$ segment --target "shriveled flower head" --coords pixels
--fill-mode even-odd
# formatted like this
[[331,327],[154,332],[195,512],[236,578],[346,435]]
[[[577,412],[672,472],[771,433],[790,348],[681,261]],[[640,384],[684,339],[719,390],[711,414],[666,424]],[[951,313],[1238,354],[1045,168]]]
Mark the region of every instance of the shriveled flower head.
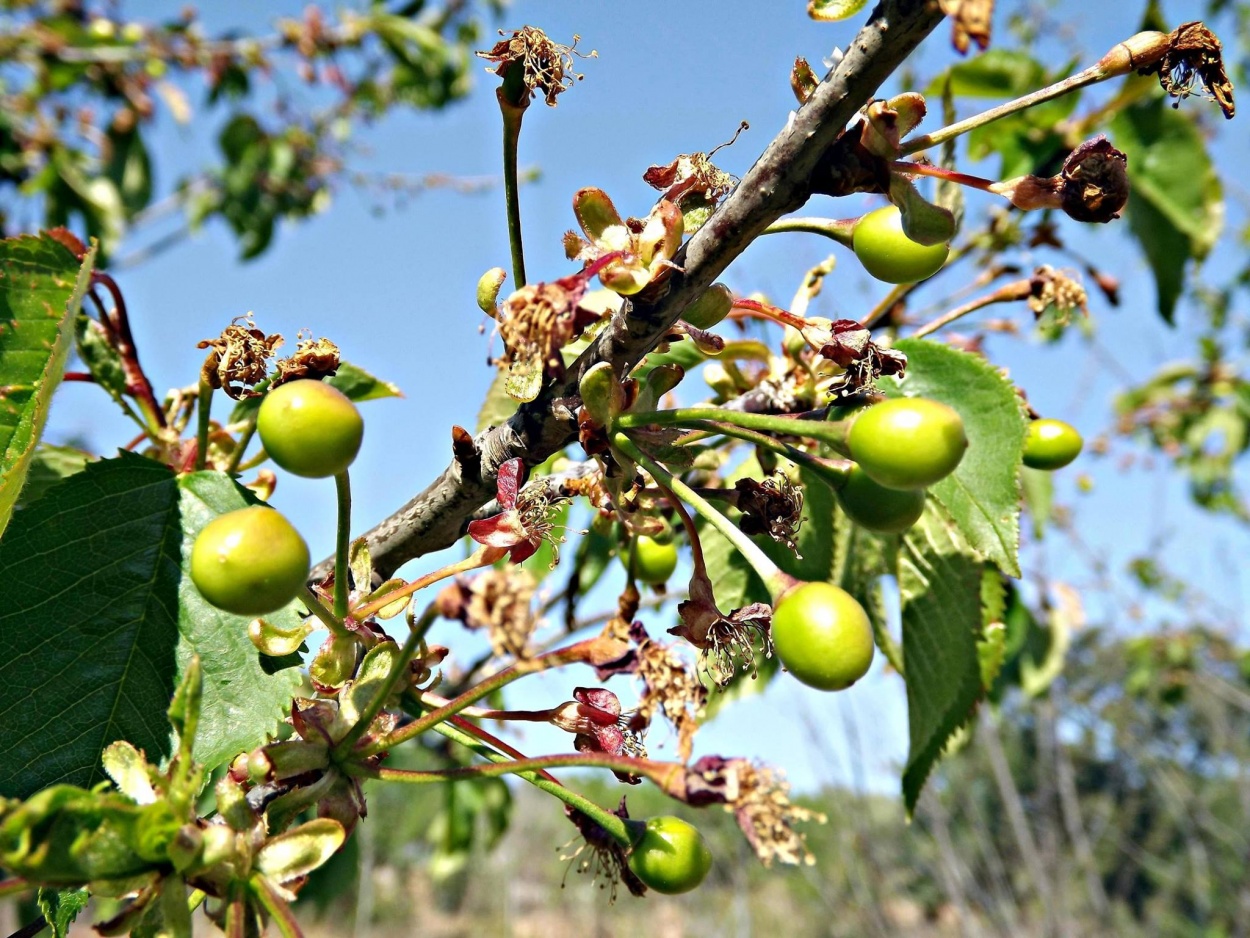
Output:
[[1020,210],[1060,209],[1076,221],[1105,223],[1117,218],[1128,200],[1130,188],[1127,170],[1127,156],[1112,145],[1102,134],[1080,144],[1067,157],[1059,174],[1052,177],[1028,175],[992,184],[987,190],[1005,196]]
[[826,816],[790,802],[788,784],[776,769],[741,758],[727,759],[717,756],[700,758],[689,770],[685,782],[687,803],[702,805],[720,802],[735,815],[738,824],[758,857],[766,867],[777,861],[790,865],[812,865],[816,860],[807,847],[804,837],[794,829],[793,824],[815,821],[824,824]]
[[828,391],[838,399],[843,399],[873,388],[878,378],[885,376],[901,377],[905,374],[907,359],[903,353],[883,347],[872,341],[870,331],[856,320],[827,320],[813,317],[803,332],[804,339],[816,348],[822,356],[844,370],[832,383]]
[[499,333],[506,350],[496,363],[506,372],[505,390],[515,401],[526,402],[536,398],[546,376],[559,377],[565,373],[560,350],[580,335],[586,327],[600,318],[599,314],[579,306],[586,289],[586,278],[576,275],[547,283],[530,284],[512,293],[498,308]]
[[436,601],[443,617],[460,620],[469,629],[487,629],[495,656],[526,657],[528,641],[537,624],[531,604],[537,580],[527,571],[511,565],[497,569],[489,569],[471,578],[460,578],[441,592]]
[[[623,882],[630,893],[638,898],[646,895],[647,887],[629,868],[625,848],[609,835],[592,819],[572,806],[565,805],[565,814],[580,834],[580,842],[576,839],[564,847],[567,851],[575,842],[577,847],[568,854],[562,854],[562,858],[570,861],[570,869],[575,869],[580,874],[591,873],[592,881],[599,882],[600,888],[609,890],[609,902],[615,902],[618,883]],[[620,803],[613,813],[624,820],[629,818],[626,801],[623,796]]]
[[[619,700],[613,692],[602,688],[576,688],[573,694],[574,700],[557,708],[550,721],[555,726],[575,735],[574,748],[580,752],[599,752],[611,755],[646,758],[646,750],[641,734],[635,727],[634,714],[622,710]],[[614,772],[619,781],[637,785],[642,779],[629,773]]]
[[211,349],[201,369],[201,380],[210,387],[224,390],[230,398],[237,400],[258,395],[251,387],[268,377],[268,361],[285,340],[278,334],[267,335],[257,328],[250,313],[245,317],[236,317],[218,338],[200,341],[196,348]]
[[525,108],[536,93],[541,93],[549,106],[556,106],[558,96],[584,77],[573,70],[574,56],[585,58],[598,57],[595,51],[585,54],[575,51],[579,36],[574,35],[572,47],[556,43],[537,27],[527,26],[509,33],[501,30],[499,34],[504,38],[488,51],[478,51],[476,55],[495,63],[494,74],[506,79],[517,69],[521,72],[520,82],[525,92],[513,103]]
[[336,344],[324,337],[315,341],[309,338],[301,338],[298,342],[296,352],[291,356],[281,359],[276,363],[277,373],[271,385],[272,388],[291,381],[307,378],[318,380],[335,375],[341,363],[339,350]]
[[657,709],[672,724],[678,735],[678,751],[680,760],[684,762],[690,758],[693,740],[706,704],[707,690],[692,670],[671,645],[651,639],[640,622],[635,622],[629,632],[637,643],[636,672],[644,681],[644,692],[637,709],[638,718],[644,725],[649,724]]
[[769,630],[772,612],[771,607],[762,603],[749,604],[726,615],[716,606],[711,585],[706,578],[696,574],[690,581],[689,599],[677,605],[681,624],[668,632],[687,640],[700,651],[700,666],[713,682],[721,686],[728,684],[741,665],[742,671],[749,671],[754,678],[758,672],[754,647],[757,641],[762,644],[765,657],[771,656],[772,648]]
[[765,534],[795,553],[799,558],[796,541],[801,524],[804,499],[803,489],[783,473],[775,472],[760,481],[748,478],[741,479],[735,485],[738,495],[737,507],[743,514],[740,524],[742,531],[750,535]]
[[491,518],[475,520],[468,525],[468,534],[477,542],[487,546],[508,549],[512,562],[520,563],[532,556],[544,541],[551,543],[553,550],[553,567],[558,561],[558,544],[564,540],[555,534],[555,526],[552,517],[566,498],[538,480],[520,488],[520,478],[524,468],[521,458],[514,458],[500,465],[497,477],[497,500],[503,511]]
[[1222,59],[1222,43],[1200,20],[1181,24],[1170,36],[1169,49],[1158,64],[1142,71],[1147,73],[1156,72],[1165,92],[1179,101],[1194,93],[1195,84],[1201,83],[1206,94],[1217,102],[1226,118],[1230,119],[1235,115],[1234,88],[1226,73]]
[[[667,165],[652,165],[643,174],[644,181],[661,192],[661,197],[677,205],[684,217],[686,233],[694,233],[738,182],[737,178],[715,166],[710,159],[716,149],[709,153],[701,152],[679,155]],[[739,133],[749,126],[744,122],[740,125]]]
[[1088,316],[1088,300],[1086,290],[1080,282],[1067,274],[1048,265],[1043,265],[1036,268],[1030,282],[1031,293],[1026,302],[1036,318],[1040,318],[1046,311],[1053,308],[1058,314],[1057,320],[1065,324],[1073,311],[1079,311],[1082,316]]

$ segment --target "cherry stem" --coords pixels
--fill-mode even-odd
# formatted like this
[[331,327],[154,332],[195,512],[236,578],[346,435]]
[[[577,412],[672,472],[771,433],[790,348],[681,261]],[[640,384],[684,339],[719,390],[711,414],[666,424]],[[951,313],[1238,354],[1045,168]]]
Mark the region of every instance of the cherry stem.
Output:
[[972,175],[950,170],[934,164],[906,161],[892,161],[888,165],[891,170],[906,175],[931,177],[983,191],[1002,194],[994,189],[995,181]]
[[106,316],[107,326],[111,331],[114,346],[121,358],[128,392],[135,397],[148,421],[147,426],[154,435],[167,427],[167,422],[150,383],[140,363],[129,322],[125,301],[115,280],[105,272],[93,271],[91,275],[92,285],[102,285],[111,296],[114,306],[112,313]]
[[759,301],[742,298],[734,301],[731,311],[746,310],[778,323],[783,326],[790,326],[799,330],[806,328],[809,324],[805,318],[794,314],[784,309]]
[[[364,755],[369,755],[386,750],[415,737],[441,723],[483,697],[487,696],[528,674],[587,660],[596,640],[588,639],[516,664],[491,676],[439,707],[428,712],[369,747]],[[387,599],[394,595],[388,594]]]
[[[487,746],[499,751],[488,755],[493,761],[503,761],[496,758],[499,752],[513,759],[527,759],[524,753],[468,720],[460,716],[452,716],[448,722],[440,725],[435,730],[451,726],[480,741],[484,745],[475,747],[475,751],[484,754],[489,753]],[[544,770],[539,770],[535,775],[558,787],[564,787],[556,778]]]
[[[349,562],[350,540],[351,498],[349,472],[345,468],[341,473],[335,475],[337,503],[337,518],[334,591],[334,613],[340,619],[344,619],[348,613],[349,591]],[[359,589],[366,591],[371,590],[371,584],[356,584]]]
[[369,728],[404,675],[408,673],[410,662],[417,648],[437,616],[436,605],[430,604],[410,630],[408,637],[398,653],[386,677],[355,723],[333,748],[333,755],[340,758],[349,753],[359,739]]
[[829,238],[849,248],[852,244],[853,229],[858,218],[838,219],[811,217],[794,217],[782,219],[769,225],[763,233],[768,234],[794,232],[819,234]]
[[810,438],[827,444],[843,455],[850,456],[846,446],[846,434],[849,428],[845,421],[831,421],[790,416],[757,414],[712,407],[691,407],[670,410],[632,413],[623,413],[617,418],[616,428],[624,430],[651,425],[684,427],[694,422],[711,421],[762,432]]
[[[517,768],[518,763],[530,761],[517,754],[511,757],[492,751],[476,739],[477,733],[471,734],[459,727],[443,723],[433,728],[436,732],[469,748],[502,768],[497,774],[514,774],[538,788],[545,791],[589,817],[624,848],[633,844],[626,822],[611,812],[604,809],[592,801],[564,786],[542,768],[531,769]],[[471,777],[483,777],[479,774]],[[408,779],[394,779],[404,781]]]
[[503,126],[503,169],[508,231],[515,288],[520,289],[526,285],[526,278],[522,240],[517,167],[519,140],[525,109],[510,102],[501,86],[497,91]]
[[612,445],[646,469],[660,485],[666,486],[687,503],[738,550],[760,576],[771,595],[777,595],[791,583],[791,578],[782,572],[764,552],[744,533],[709,502],[645,453],[624,432],[616,432],[612,438]]
[[910,140],[905,140],[899,151],[900,155],[915,153],[946,142],[977,128],[1063,96],[1073,91],[1142,68],[1163,54],[1168,44],[1152,39],[1166,40],[1163,34],[1138,33],[1124,43],[1117,44],[1095,64],[1065,79],[985,111]]
[[350,611],[350,616],[358,621],[362,621],[391,605],[397,600],[410,595],[426,587],[456,574],[491,565],[497,561],[507,552],[507,548],[481,546],[469,557],[418,578],[398,589],[389,592],[371,602],[362,605]]
[[319,619],[335,637],[354,640],[354,635],[332,611],[323,604],[317,596],[309,587],[305,586],[301,589],[300,597],[311,613]]
[[783,456],[793,463],[814,473],[836,490],[842,488],[845,483],[846,475],[852,463],[845,460],[831,460],[812,455],[790,444],[779,441],[765,434],[724,422],[707,420],[691,422],[691,428],[733,437],[753,444]]
[[911,338],[918,338],[928,335],[949,324],[977,310],[996,303],[1018,301],[1028,298],[1032,293],[1032,287],[1029,280],[1025,279],[1005,284],[994,292],[973,300],[938,317],[917,329]]
[[207,455],[211,425],[211,403],[214,390],[206,381],[200,380],[197,399],[197,447],[195,461],[195,471],[201,471],[205,469],[207,464]]

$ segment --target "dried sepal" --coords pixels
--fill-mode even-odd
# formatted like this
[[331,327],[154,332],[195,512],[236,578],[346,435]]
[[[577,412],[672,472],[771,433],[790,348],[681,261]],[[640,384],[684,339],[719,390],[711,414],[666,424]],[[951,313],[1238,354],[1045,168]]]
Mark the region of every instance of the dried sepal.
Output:
[[908,92],[886,100],[874,100],[867,105],[863,113],[865,119],[860,122],[860,143],[868,153],[886,160],[896,159],[900,151],[901,140],[921,123],[928,110],[923,96],[915,92]]
[[1013,205],[1022,210],[1059,209],[1080,222],[1108,222],[1118,217],[1129,197],[1129,186],[1126,155],[1111,145],[1104,135],[1099,135],[1077,147],[1067,158],[1060,173],[1054,177],[1024,176],[989,185],[988,190],[1007,197]]
[[[644,182],[661,192],[661,198],[675,204],[681,211],[686,232],[691,233],[697,230],[738,182],[737,178],[715,166],[710,160],[714,150],[710,153],[699,152],[679,155],[668,164],[651,166],[643,174]],[[739,133],[748,126],[745,122],[739,127]]]
[[[628,866],[628,859],[625,849],[588,816],[567,804],[564,811],[569,820],[578,830],[581,841],[571,853],[561,855],[580,874],[590,873],[593,881],[609,892],[609,902],[615,902],[618,884],[622,882],[633,896],[641,897],[646,894],[647,888]],[[629,818],[624,796],[613,813],[624,820]]]
[[1177,27],[1168,37],[1168,49],[1158,61],[1140,69],[1141,74],[1157,74],[1161,85],[1165,92],[1179,101],[1194,93],[1195,84],[1201,83],[1206,95],[1214,99],[1228,120],[1235,115],[1234,88],[1226,73],[1222,57],[1222,43],[1201,21],[1192,21]]
[[796,99],[800,105],[805,104],[820,82],[807,60],[801,56],[797,56],[790,74],[790,83]]
[[711,583],[697,572],[690,581],[689,598],[678,605],[678,614],[682,624],[667,631],[688,641],[700,652],[700,667],[715,684],[722,686],[727,685],[740,668],[754,677],[758,672],[755,645],[759,641],[765,658],[771,656],[771,638],[769,632],[772,610],[767,604],[753,603],[725,615],[716,605]]
[[735,485],[737,496],[737,506],[742,513],[740,526],[744,533],[751,535],[764,534],[786,547],[801,559],[797,546],[798,532],[802,522],[803,490],[784,474],[774,473],[759,481],[749,478],[740,479]]
[[305,379],[320,380],[335,375],[341,363],[340,353],[337,345],[326,337],[316,340],[302,338],[298,340],[296,352],[290,356],[276,361],[276,372],[270,388],[296,380]]
[[622,219],[608,195],[595,187],[585,187],[574,195],[574,212],[585,238],[580,238],[571,232],[565,236],[566,255],[589,265],[603,259],[597,270],[602,284],[608,289],[623,296],[636,294],[667,270],[680,245],[684,232],[684,219],[681,209],[671,201],[663,198],[644,219]]

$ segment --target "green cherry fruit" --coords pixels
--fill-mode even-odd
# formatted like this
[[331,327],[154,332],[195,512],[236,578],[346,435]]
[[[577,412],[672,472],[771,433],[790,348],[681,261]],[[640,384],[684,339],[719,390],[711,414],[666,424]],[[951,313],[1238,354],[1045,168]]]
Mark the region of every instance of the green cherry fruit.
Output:
[[878,484],[856,464],[847,475],[845,484],[836,493],[839,505],[852,522],[871,532],[885,534],[901,533],[913,526],[923,513],[926,498],[924,489],[892,489]]
[[783,595],[774,609],[771,630],[774,649],[781,664],[801,683],[820,690],[835,691],[849,687],[867,673],[874,657],[874,639],[871,624],[862,606],[845,590],[826,582],[808,582],[798,586]]
[[301,379],[281,385],[266,394],[257,415],[257,429],[265,450],[280,467],[298,476],[320,478],[337,475],[346,470],[358,453],[363,438],[363,421],[355,405],[341,392],[329,384],[314,379]]
[[954,409],[940,402],[922,398],[894,398],[873,405],[859,412],[854,418],[846,440],[851,457],[877,484],[894,489],[919,489],[928,487],[949,475],[961,461],[968,444],[962,420]]
[[877,279],[891,283],[914,283],[930,277],[944,265],[949,252],[948,244],[923,245],[908,238],[903,231],[901,213],[896,206],[890,205],[864,215],[855,223],[852,234],[852,246],[855,254],[867,272]]
[[[635,577],[641,582],[652,585],[658,585],[666,583],[675,570],[678,559],[678,548],[671,540],[663,543],[645,535],[640,535],[636,538],[634,566]],[[620,555],[628,570],[630,559],[630,551],[626,548]]]
[[674,816],[658,816],[647,819],[643,834],[635,844],[628,858],[628,865],[645,885],[663,894],[678,894],[690,891],[699,886],[709,872],[713,858],[704,838],[696,827]]
[[1055,419],[1044,418],[1030,421],[1024,441],[1023,460],[1027,467],[1044,470],[1056,470],[1070,464],[1082,451],[1083,439],[1077,430],[1068,423]]
[[219,516],[203,528],[194,542],[190,562],[192,580],[203,597],[219,609],[240,615],[259,616],[276,611],[296,597],[306,580],[310,565],[310,555],[306,543],[282,514],[270,507],[252,506]]

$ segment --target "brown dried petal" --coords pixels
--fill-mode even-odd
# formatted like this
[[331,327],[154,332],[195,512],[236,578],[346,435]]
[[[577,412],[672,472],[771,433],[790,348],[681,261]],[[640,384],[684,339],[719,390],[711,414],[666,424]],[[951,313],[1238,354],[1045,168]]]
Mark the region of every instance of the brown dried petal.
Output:
[[1060,193],[1062,208],[1070,217],[1083,222],[1108,222],[1117,217],[1127,201],[1129,193],[1126,155],[1111,145],[1104,135],[1100,135],[1081,144],[1066,159],[1060,175],[1062,182]]
[[1195,82],[1200,81],[1208,95],[1214,98],[1228,120],[1235,115],[1234,88],[1226,73],[1222,59],[1222,43],[1200,20],[1181,24],[1169,37],[1170,47],[1159,62],[1141,71],[1145,74],[1157,73],[1161,86],[1171,96],[1181,100],[1193,93]]

